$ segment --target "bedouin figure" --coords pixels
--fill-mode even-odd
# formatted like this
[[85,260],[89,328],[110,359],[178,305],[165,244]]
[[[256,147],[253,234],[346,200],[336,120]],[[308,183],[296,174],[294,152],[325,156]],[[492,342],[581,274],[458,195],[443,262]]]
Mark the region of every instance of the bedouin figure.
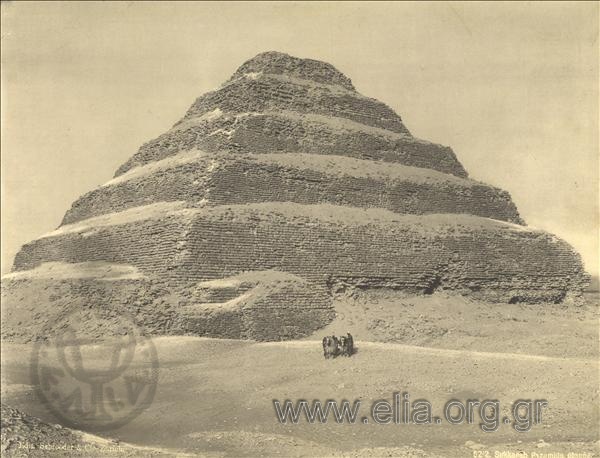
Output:
[[327,359],[328,357],[328,337],[326,336],[322,338],[322,343],[324,358]]
[[347,349],[346,356],[351,356],[354,352],[353,338],[351,334],[349,333],[347,333],[346,341],[347,343]]
[[339,340],[339,344],[338,353],[343,356],[346,356],[347,346],[347,337],[345,336],[340,336]]

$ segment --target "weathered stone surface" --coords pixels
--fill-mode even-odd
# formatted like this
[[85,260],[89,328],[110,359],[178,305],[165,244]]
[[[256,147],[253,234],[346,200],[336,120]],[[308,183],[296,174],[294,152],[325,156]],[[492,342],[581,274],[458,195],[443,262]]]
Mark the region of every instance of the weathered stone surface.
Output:
[[276,75],[284,75],[292,77],[296,77],[320,83],[334,85],[338,85],[349,90],[354,90],[351,80],[346,76],[340,72],[332,65],[328,63],[311,59],[303,59],[291,56],[279,52],[272,51],[261,53],[242,64],[234,74],[230,81],[249,74],[266,73]]
[[238,114],[224,113],[218,108],[204,115],[183,121],[164,134],[142,146],[137,153],[118,169],[116,177],[134,167],[163,159],[183,151],[197,148],[209,152],[227,151],[231,153],[308,153],[317,155],[340,155],[362,159],[396,163],[435,170],[466,178],[467,173],[459,162],[451,148],[439,145],[410,136],[336,117],[286,111]]
[[240,338],[258,340],[275,340],[296,338],[308,335],[329,323],[335,316],[331,296],[322,285],[311,283],[300,277],[286,273],[274,271],[246,272],[236,276],[210,281],[200,282],[192,292],[190,299],[191,304],[178,309],[175,327],[188,334],[199,334],[214,337]]
[[[542,231],[527,229],[508,193],[470,179],[452,149],[413,137],[397,114],[385,104],[358,94],[349,79],[329,64],[271,52],[249,59],[222,87],[197,99],[183,118],[170,131],[147,143],[116,171],[114,179],[76,200],[58,229],[25,245],[15,258],[14,272],[3,280],[3,336],[38,336],[45,331],[19,325],[25,315],[37,320],[49,313],[63,313],[71,307],[94,307],[118,319],[117,309],[131,314],[155,334],[190,334],[269,340],[301,337],[327,324],[333,315],[330,293],[345,288],[389,288],[421,294],[443,291],[495,302],[556,302],[577,300],[588,280],[578,254],[566,243]],[[40,303],[29,301],[31,292],[39,292]]]
[[133,169],[78,199],[64,217],[63,224],[68,224],[98,215],[114,212],[159,201],[173,201],[202,202],[206,205],[214,205],[269,202],[293,202],[305,204],[329,203],[339,205],[369,208],[384,208],[400,214],[460,213],[477,215],[520,224],[523,223],[508,193],[476,181],[460,178],[426,169],[354,159],[338,156],[318,156],[303,154],[250,154],[242,156],[190,151]]
[[328,116],[334,116],[356,122],[367,126],[386,129],[399,134],[411,135],[399,117],[391,108],[376,100],[365,97],[354,91],[349,91],[336,86],[324,85],[290,77],[261,74],[259,75],[248,75],[232,81],[215,91],[207,93],[196,100],[185,115],[184,120],[204,115],[218,109],[224,112],[246,113],[282,110]]
[[74,262],[102,260],[117,263],[130,263],[146,275],[158,276],[181,287],[202,280],[223,278],[250,270],[275,270],[292,273],[318,284],[329,285],[341,283],[363,288],[396,288],[418,293],[428,293],[438,290],[452,291],[498,302],[558,302],[581,291],[586,279],[579,257],[567,244],[544,232],[527,229],[522,226],[469,215],[400,215],[381,209],[366,210],[328,205],[305,205],[286,203],[249,204],[187,209],[181,201],[139,214],[137,219],[127,212],[100,217],[63,227],[54,233],[25,245],[15,260],[16,270],[32,269],[47,261]]
[[[187,282],[182,286],[156,277],[152,278],[130,275],[137,269],[131,265],[101,262],[69,263],[43,263],[34,269],[6,276],[2,284],[2,302],[11,305],[3,311],[2,338],[15,341],[30,341],[59,335],[67,322],[78,331],[78,335],[92,338],[111,337],[105,333],[113,330],[119,336],[121,322],[125,316],[142,326],[141,331],[149,335],[198,335],[259,340],[276,340],[303,337],[328,324],[335,316],[331,296],[326,288],[291,274],[277,271],[249,272],[230,278],[197,283]],[[82,313],[77,313],[75,322],[69,322],[72,312],[82,310],[86,320],[80,320]],[[24,317],[32,317],[34,322],[24,326]],[[100,327],[97,322],[98,318],[104,321]]]

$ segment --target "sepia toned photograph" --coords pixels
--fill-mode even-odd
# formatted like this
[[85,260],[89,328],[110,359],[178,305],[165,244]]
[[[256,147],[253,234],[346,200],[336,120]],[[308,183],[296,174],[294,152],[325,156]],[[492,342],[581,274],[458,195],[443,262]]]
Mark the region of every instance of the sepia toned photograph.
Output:
[[7,457],[426,458],[590,458],[600,456],[600,423],[599,2],[173,2],[1,1],[1,456]]

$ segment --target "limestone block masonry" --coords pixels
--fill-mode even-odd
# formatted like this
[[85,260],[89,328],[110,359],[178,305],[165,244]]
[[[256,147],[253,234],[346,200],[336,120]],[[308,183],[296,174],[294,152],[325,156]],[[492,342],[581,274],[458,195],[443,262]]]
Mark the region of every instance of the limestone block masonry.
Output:
[[[153,334],[185,334],[256,340],[277,340],[303,337],[328,324],[335,316],[330,295],[341,288],[387,288],[417,294],[445,293],[466,295],[493,303],[577,302],[588,281],[579,256],[569,245],[550,234],[527,228],[508,192],[470,179],[451,148],[414,138],[402,120],[389,106],[358,93],[349,78],[327,63],[267,51],[244,63],[221,88],[197,98],[183,118],[166,133],[147,143],[118,169],[113,179],[79,198],[66,213],[59,228],[25,245],[15,258],[13,272],[3,279],[3,337],[24,340],[40,338],[50,331],[38,325],[23,327],[22,318],[65,314],[72,307],[94,307],[118,321],[118,309],[130,313]],[[32,303],[32,291],[40,292]]]

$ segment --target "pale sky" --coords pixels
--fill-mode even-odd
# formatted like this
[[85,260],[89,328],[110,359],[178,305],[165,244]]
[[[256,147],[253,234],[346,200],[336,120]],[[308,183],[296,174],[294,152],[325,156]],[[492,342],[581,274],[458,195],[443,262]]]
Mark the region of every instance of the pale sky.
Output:
[[527,224],[553,232],[573,245],[582,255],[589,272],[598,274],[598,3],[272,3],[71,3],[2,2],[2,273],[8,271],[19,246],[57,227],[73,200],[111,178],[118,166],[134,154],[141,144],[168,130],[185,112],[196,97],[221,85],[244,61],[261,52],[271,50],[327,61],[351,78],[358,91],[392,106],[415,136],[451,146],[471,177],[508,190]]

